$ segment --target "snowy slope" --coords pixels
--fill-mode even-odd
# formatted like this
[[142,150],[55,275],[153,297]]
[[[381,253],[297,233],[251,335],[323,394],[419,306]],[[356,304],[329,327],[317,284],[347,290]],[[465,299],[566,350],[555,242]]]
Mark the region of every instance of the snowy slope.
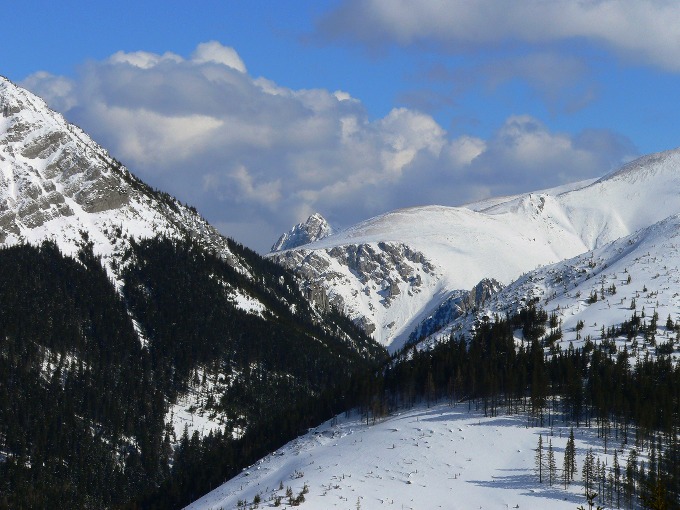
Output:
[[[346,230],[307,245],[270,255],[276,260],[295,271],[304,281],[324,288],[330,301],[341,308],[393,351],[401,347],[418,324],[432,314],[442,302],[456,292],[467,291],[484,278],[493,278],[506,285],[530,270],[576,256],[630,234],[680,212],[680,151],[670,151],[640,159],[600,179],[518,196],[490,199],[457,208],[433,206],[399,210],[370,219]],[[390,256],[396,248],[401,254]]]
[[[282,495],[281,508],[289,508],[284,488],[290,487],[297,496],[306,484],[309,490],[299,508],[311,510],[344,509],[410,509],[414,510],[445,509],[528,509],[549,508],[571,510],[584,503],[582,484],[577,481],[566,488],[558,482],[551,487],[548,483],[540,483],[534,469],[534,457],[540,433],[546,446],[551,439],[557,464],[561,466],[569,429],[555,425],[551,437],[549,428],[526,427],[526,417],[521,415],[489,417],[468,408],[464,403],[454,407],[439,405],[429,408],[417,407],[368,426],[356,416],[348,418],[339,417],[318,427],[261,460],[234,478],[187,507],[191,510],[230,510],[238,508],[238,501],[245,501],[249,507],[256,495],[260,496],[263,508],[272,507],[274,498]],[[612,448],[605,454],[594,429],[577,429],[575,433],[577,465],[581,466],[587,449],[592,447],[595,455],[612,466]]]
[[[620,335],[614,340],[618,349],[627,348],[634,361],[638,356],[643,357],[648,352],[654,356],[657,346],[677,339],[676,331],[666,328],[669,316],[674,324],[680,320],[680,215],[673,215],[633,234],[568,260],[527,273],[493,297],[479,313],[492,317],[495,313],[503,317],[506,312],[513,313],[533,298],[538,298],[538,304],[550,313],[555,313],[560,321],[563,337],[558,343],[565,347],[571,342],[576,347],[582,346],[588,335],[596,343],[602,340],[602,328],[618,327],[625,321],[629,321],[634,313],[648,325],[654,314],[658,315],[655,345],[645,341],[642,335],[628,341],[625,335]],[[431,337],[429,342],[449,336],[451,332],[468,331],[472,324],[473,316],[458,320]],[[576,327],[580,320],[584,326],[577,340]],[[677,354],[677,344],[673,350]],[[594,294],[598,299],[593,302]]]
[[509,283],[523,272],[549,262],[555,262],[582,252],[588,249],[573,232],[563,229],[560,224],[543,211],[555,201],[538,195],[527,195],[519,204],[520,210],[499,214],[483,214],[464,208],[451,208],[435,206],[399,210],[362,223],[345,231],[300,248],[273,255],[275,259],[311,281],[323,281],[331,302],[341,306],[351,318],[366,318],[366,323],[376,326],[373,332],[375,339],[393,349],[401,346],[413,328],[455,290],[469,290],[485,277],[491,277],[505,284]]

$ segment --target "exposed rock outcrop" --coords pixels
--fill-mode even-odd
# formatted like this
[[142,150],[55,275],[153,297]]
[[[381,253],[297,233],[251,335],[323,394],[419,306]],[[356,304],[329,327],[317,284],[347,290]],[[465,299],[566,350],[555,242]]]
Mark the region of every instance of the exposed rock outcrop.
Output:
[[282,251],[296,248],[323,238],[333,234],[333,229],[321,214],[315,213],[310,216],[304,223],[299,223],[288,232],[284,233],[271,248],[272,252]]

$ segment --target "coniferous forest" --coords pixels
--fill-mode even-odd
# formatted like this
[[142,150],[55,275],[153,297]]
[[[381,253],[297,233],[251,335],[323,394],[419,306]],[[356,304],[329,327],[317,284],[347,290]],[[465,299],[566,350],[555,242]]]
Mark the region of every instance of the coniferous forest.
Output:
[[[636,455],[644,452],[648,458],[647,462],[636,458],[622,459],[621,469],[611,488],[609,478],[601,482],[598,503],[609,508],[629,508],[672,509],[680,507],[680,446],[678,442],[680,407],[680,368],[667,353],[657,350],[657,355],[632,358],[627,349],[616,351],[607,340],[596,344],[588,338],[583,348],[575,349],[571,346],[563,350],[551,344],[551,333],[545,334],[549,319],[547,313],[532,304],[517,315],[480,323],[472,339],[452,338],[428,351],[406,350],[378,377],[365,383],[361,405],[368,419],[421,401],[432,402],[444,399],[450,402],[465,402],[489,415],[522,413],[527,415],[529,425],[549,426],[557,422],[573,426],[595,428],[604,445],[614,449],[627,445]],[[522,328],[526,342],[518,347],[513,332]]]
[[[322,321],[315,317],[290,274],[233,242],[230,247],[258,278],[249,278],[193,243],[160,239],[134,243],[125,255],[124,286],[118,293],[86,241],[76,260],[61,255],[55,245],[46,241],[40,247],[20,246],[0,250],[0,508],[50,508],[57,499],[64,508],[116,508],[144,500],[150,506],[166,508],[180,507],[264,452],[263,448],[282,442],[332,412],[340,399],[325,396],[355,371],[385,358],[384,351],[341,315],[330,312]],[[209,405],[211,411],[229,417],[223,432],[199,442],[198,436],[179,438],[179,447],[174,451],[165,421],[169,403],[188,388],[198,369],[236,375],[228,391]],[[247,313],[235,307],[227,289],[231,285],[245,290],[267,306],[267,318]],[[164,493],[157,490],[171,479],[183,480]],[[141,343],[130,317],[135,317],[146,341]],[[245,429],[246,435],[237,440],[232,432]],[[183,479],[190,467],[192,481]],[[220,451],[219,462],[208,463]]]
[[[611,488],[603,480],[600,492],[613,495],[604,504],[626,508],[677,508],[680,497],[680,447],[677,442],[680,411],[680,369],[662,348],[653,356],[631,357],[633,351],[612,349],[607,339],[578,348],[556,346],[548,314],[532,304],[516,315],[481,322],[472,338],[453,337],[427,351],[409,347],[392,359],[342,315],[330,310],[319,320],[286,271],[235,243],[229,246],[258,278],[251,278],[191,242],[156,239],[133,243],[124,258],[123,287],[118,292],[86,242],[77,260],[62,256],[53,243],[0,249],[0,508],[51,508],[55,500],[67,508],[181,508],[290,439],[338,413],[358,407],[369,423],[395,410],[422,402],[466,402],[490,415],[525,412],[529,425],[565,424],[594,428],[606,444],[631,446],[648,460],[628,459]],[[200,437],[198,433],[182,435],[175,444],[166,425],[168,405],[191,385],[199,367],[204,371],[235,374],[227,390],[209,403],[209,409],[228,417],[223,430]],[[266,317],[246,313],[233,305],[227,287],[243,288],[267,306]],[[513,332],[521,328],[525,342],[518,346]],[[141,343],[132,316],[144,334]],[[632,323],[617,326],[624,335]]]

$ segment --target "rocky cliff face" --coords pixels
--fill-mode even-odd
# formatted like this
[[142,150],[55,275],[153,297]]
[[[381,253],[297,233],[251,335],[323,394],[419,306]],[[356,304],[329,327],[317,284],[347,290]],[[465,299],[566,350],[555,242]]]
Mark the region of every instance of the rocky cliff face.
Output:
[[414,344],[436,333],[466,314],[473,313],[481,309],[502,289],[503,285],[493,279],[485,278],[469,291],[455,291],[437,307],[434,313],[418,324],[409,336],[408,344]]
[[[423,254],[402,243],[381,242],[352,244],[333,247],[326,250],[306,250],[302,248],[270,254],[274,260],[295,272],[309,291],[310,299],[323,306],[332,306],[344,312],[367,332],[383,342],[403,331],[407,325],[404,320],[409,318],[413,303],[418,303],[430,295],[431,287],[439,279],[435,267]],[[425,288],[424,296],[419,296]]]

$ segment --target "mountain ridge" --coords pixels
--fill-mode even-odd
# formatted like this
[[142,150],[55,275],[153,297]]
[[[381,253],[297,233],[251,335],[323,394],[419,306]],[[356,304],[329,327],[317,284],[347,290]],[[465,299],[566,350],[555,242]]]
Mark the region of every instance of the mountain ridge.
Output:
[[[603,246],[655,223],[680,211],[680,149],[642,157],[600,178],[514,196],[487,199],[461,207],[427,206],[396,210],[364,221],[323,239],[282,253],[272,253],[268,255],[298,274],[304,283],[323,288],[329,299],[392,351],[400,349],[419,323],[456,292],[467,291],[485,278],[493,278],[505,285],[537,267],[555,263]],[[382,243],[404,246],[401,250],[417,252],[431,268],[416,297],[409,280],[394,274],[388,279],[347,264],[347,254],[360,250],[378,252]],[[391,300],[385,300],[385,288],[393,289],[396,284],[399,288],[399,295],[390,294]],[[393,261],[393,266],[408,265],[409,260],[403,258]]]

